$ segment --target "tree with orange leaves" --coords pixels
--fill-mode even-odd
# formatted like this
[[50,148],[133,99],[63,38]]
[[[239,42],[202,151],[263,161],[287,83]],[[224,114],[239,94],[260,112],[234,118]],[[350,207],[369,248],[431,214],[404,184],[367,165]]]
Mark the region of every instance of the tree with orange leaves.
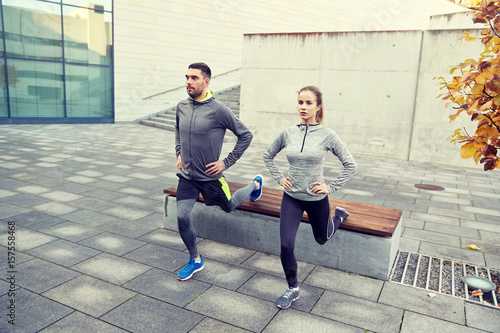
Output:
[[[450,115],[450,122],[454,121],[462,112],[467,113],[471,120],[477,122],[477,128],[473,136],[464,129],[457,129],[449,138],[453,143],[461,143],[460,156],[465,159],[472,158],[477,163],[484,164],[484,171],[500,168],[500,158],[499,154],[500,148],[500,1],[485,1],[481,4],[470,8],[474,14],[473,23],[482,23],[486,28],[480,33],[483,37],[479,40],[484,46],[484,50],[480,55],[479,60],[468,59],[456,66],[452,67],[450,71],[452,75],[458,70],[460,75],[454,76],[451,82],[447,82],[443,77],[439,77],[442,90],[446,89],[447,92],[437,96],[449,101],[445,106],[454,105],[455,114]],[[467,41],[473,41],[479,39],[471,36],[466,30],[463,37]]]

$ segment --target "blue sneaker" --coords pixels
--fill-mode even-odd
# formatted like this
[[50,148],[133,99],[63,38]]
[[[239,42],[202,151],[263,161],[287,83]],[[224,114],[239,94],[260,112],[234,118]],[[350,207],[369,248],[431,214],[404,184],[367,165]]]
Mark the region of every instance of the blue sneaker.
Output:
[[191,257],[188,263],[183,269],[179,271],[177,279],[180,281],[184,281],[190,279],[193,275],[195,273],[199,271],[203,270],[204,266],[203,263],[203,259],[201,255],[200,256],[201,261],[198,263],[192,258]]
[[260,174],[255,176],[254,181],[258,181],[259,183],[259,188],[252,191],[250,195],[249,194],[249,199],[252,201],[256,201],[261,197],[262,193],[263,180],[263,176]]

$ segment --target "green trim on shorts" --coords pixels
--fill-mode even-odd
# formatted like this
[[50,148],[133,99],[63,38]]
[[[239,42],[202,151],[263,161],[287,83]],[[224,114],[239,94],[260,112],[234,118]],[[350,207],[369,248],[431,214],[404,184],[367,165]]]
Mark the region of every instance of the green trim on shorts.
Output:
[[221,187],[224,193],[225,194],[228,201],[231,199],[231,195],[230,191],[229,186],[226,181],[225,178],[222,177],[218,179],[220,182],[222,186]]

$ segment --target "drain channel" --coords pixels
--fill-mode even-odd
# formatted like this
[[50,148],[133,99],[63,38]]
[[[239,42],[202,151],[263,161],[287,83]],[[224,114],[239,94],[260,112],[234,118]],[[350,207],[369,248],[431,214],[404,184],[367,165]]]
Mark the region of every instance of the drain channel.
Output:
[[[409,252],[399,251],[389,277],[389,281],[434,292],[461,298],[473,302],[492,307],[498,308],[500,301],[500,295],[495,292],[500,289],[500,271],[474,265],[446,259],[441,259],[426,255]],[[475,296],[472,295],[473,289],[469,288],[461,279],[466,276],[475,276],[485,278],[492,282],[497,286],[496,290],[488,292],[483,292],[483,295]]]

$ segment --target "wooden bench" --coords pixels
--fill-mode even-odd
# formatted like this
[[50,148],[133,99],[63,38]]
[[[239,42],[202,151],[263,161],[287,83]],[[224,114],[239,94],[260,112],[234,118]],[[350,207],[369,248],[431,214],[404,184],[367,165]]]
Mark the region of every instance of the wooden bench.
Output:
[[[400,234],[402,210],[330,198],[332,214],[336,205],[345,208],[350,214],[342,224],[334,237],[323,246],[318,245],[314,240],[308,221],[308,217],[305,213],[297,235],[295,253],[298,260],[386,280],[398,251]],[[280,208],[283,191],[264,187],[262,197],[256,202],[247,200],[231,213],[225,213],[218,207],[204,205],[202,195],[193,210],[191,220],[199,237],[205,238],[276,255],[280,254],[279,241],[279,224]],[[165,213],[164,228],[177,230],[176,204],[167,204],[175,200],[176,187],[164,189],[165,197]],[[228,182],[231,193],[246,185]]]

